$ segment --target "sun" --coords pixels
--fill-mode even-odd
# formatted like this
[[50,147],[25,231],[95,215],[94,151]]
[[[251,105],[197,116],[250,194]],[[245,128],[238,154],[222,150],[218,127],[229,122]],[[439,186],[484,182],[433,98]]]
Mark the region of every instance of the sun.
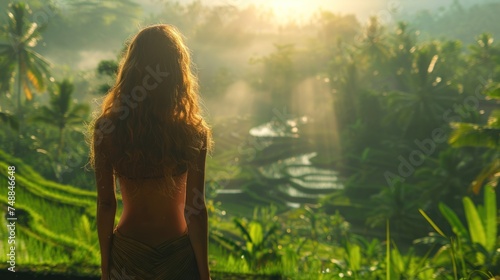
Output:
[[335,10],[338,6],[339,0],[252,0],[250,1],[246,0],[209,0],[210,3],[218,5],[229,5],[241,7],[252,5],[262,8],[272,10],[276,21],[280,23],[286,23],[291,21],[300,22],[308,18],[320,9]]
[[305,16],[313,12],[315,6],[311,5],[311,1],[303,0],[270,0],[263,3],[268,6],[272,9],[277,20],[282,23],[287,22],[293,20],[301,20]]

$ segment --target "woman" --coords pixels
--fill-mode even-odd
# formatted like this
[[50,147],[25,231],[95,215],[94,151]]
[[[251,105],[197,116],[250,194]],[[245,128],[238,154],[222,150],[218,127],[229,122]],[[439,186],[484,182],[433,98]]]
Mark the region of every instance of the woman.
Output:
[[[98,200],[97,211],[97,228],[100,245],[102,279],[210,279],[208,264],[208,225],[204,197],[204,172],[206,155],[211,145],[210,130],[200,114],[197,98],[197,81],[191,70],[190,56],[180,34],[174,27],[167,25],[154,25],[141,30],[132,40],[120,65],[115,85],[104,99],[100,113],[92,124],[91,163],[95,170]],[[123,212],[115,229],[114,224],[117,203],[115,193],[116,178],[121,191],[123,206]]]

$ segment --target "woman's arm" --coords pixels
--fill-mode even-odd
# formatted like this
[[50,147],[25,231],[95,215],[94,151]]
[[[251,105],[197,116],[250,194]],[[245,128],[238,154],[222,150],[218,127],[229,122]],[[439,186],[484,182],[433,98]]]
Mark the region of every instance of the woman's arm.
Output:
[[105,159],[99,151],[99,149],[95,149],[95,171],[97,194],[97,227],[99,242],[100,243],[102,280],[108,280],[110,274],[109,267],[109,263],[113,230],[116,211],[116,205],[115,184],[112,166]]
[[185,217],[187,222],[189,235],[195,254],[201,280],[206,280],[210,279],[210,275],[208,263],[208,217],[205,202],[205,163],[207,150],[202,150],[196,163],[197,169],[189,170],[188,173],[186,195]]

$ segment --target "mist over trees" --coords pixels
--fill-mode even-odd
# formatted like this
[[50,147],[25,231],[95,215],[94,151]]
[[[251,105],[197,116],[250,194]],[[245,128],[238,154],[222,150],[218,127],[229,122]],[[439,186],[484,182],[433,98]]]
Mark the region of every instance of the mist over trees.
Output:
[[[401,3],[401,9],[390,9],[385,2],[372,2],[383,14],[367,17],[319,9],[304,21],[292,19],[281,23],[268,7],[255,5],[208,5],[201,1],[186,2],[157,1],[154,14],[136,1],[30,0],[23,5],[0,0],[0,144],[0,161],[21,160],[46,179],[39,185],[25,183],[36,192],[32,196],[35,211],[46,211],[48,206],[40,201],[55,199],[44,188],[53,188],[48,180],[70,185],[55,187],[62,200],[75,201],[88,208],[95,189],[93,174],[84,168],[88,158],[85,126],[112,85],[128,39],[142,27],[157,23],[172,23],[182,32],[191,51],[199,81],[203,110],[214,131],[216,149],[207,166],[207,191],[213,216],[212,241],[218,246],[217,257],[247,273],[274,264],[282,274],[295,276],[319,267],[347,275],[376,275],[382,279],[387,271],[385,250],[391,246],[380,242],[388,233],[407,250],[408,266],[422,265],[422,271],[398,267],[389,272],[403,279],[464,278],[474,270],[500,275],[499,241],[477,240],[475,234],[482,229],[490,238],[498,227],[498,183],[500,171],[499,155],[500,29],[495,16],[500,13],[500,4],[493,1],[451,1],[420,11],[415,3]],[[75,208],[66,219],[81,215],[86,232],[91,232],[92,215]],[[431,254],[413,259],[413,245]],[[429,218],[450,227],[441,235]],[[468,218],[475,213],[484,220],[481,229]],[[452,250],[461,251],[447,260],[438,254]],[[388,255],[399,256],[400,252],[393,248]],[[462,243],[456,243],[450,234],[456,234]],[[58,224],[62,232],[69,233],[70,229]],[[434,228],[441,236],[427,235]],[[343,261],[333,262],[331,255]],[[282,263],[294,263],[284,269]],[[28,177],[39,178],[32,171]]]

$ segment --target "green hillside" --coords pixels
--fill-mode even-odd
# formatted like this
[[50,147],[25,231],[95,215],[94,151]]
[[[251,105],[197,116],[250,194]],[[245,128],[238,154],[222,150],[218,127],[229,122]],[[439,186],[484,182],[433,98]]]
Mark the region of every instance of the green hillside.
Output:
[[[15,233],[16,279],[97,279],[100,272],[100,263],[99,246],[95,219],[96,211],[96,193],[91,191],[85,191],[69,185],[64,185],[45,179],[28,164],[0,150],[0,183],[5,193],[0,196],[1,208],[1,214],[5,219],[9,217],[7,212],[11,206],[8,199],[9,166],[15,166],[15,202],[13,206],[17,220]],[[8,257],[10,245],[7,241],[9,234],[7,227],[3,225],[0,229],[1,240],[0,245],[0,278],[11,276],[8,270]],[[274,279],[274,275],[267,276],[236,274],[232,271],[222,272],[215,271],[212,279]],[[215,255],[211,255],[214,260],[222,260],[231,259],[226,251],[210,246]],[[116,224],[122,211],[121,195],[117,194],[118,203]],[[238,260],[225,264],[230,267],[234,264],[240,265]]]
[[[17,219],[16,228],[16,265],[21,267],[27,265],[46,265],[55,266],[62,265],[70,267],[80,267],[82,271],[97,272],[99,261],[99,250],[95,219],[96,207],[96,192],[81,190],[71,186],[60,184],[44,179],[27,164],[17,159],[0,150],[0,178],[2,187],[8,185],[8,166],[15,166],[15,201],[14,208]],[[6,264],[8,251],[7,243],[3,241],[0,245],[1,263]],[[0,197],[2,215],[6,217],[7,205],[7,194]],[[1,227],[0,232],[2,236],[8,236],[7,227]],[[121,211],[121,203],[119,202],[118,215]]]

